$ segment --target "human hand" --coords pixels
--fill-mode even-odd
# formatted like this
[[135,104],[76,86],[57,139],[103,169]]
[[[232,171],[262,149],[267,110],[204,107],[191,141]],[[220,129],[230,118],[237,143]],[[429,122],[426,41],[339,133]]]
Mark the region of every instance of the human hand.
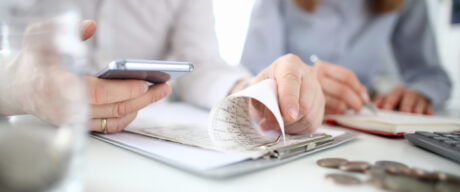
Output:
[[387,110],[394,110],[399,109],[399,111],[403,112],[421,114],[433,115],[434,113],[433,107],[432,107],[430,102],[423,96],[416,92],[410,89],[403,87],[397,87],[390,92],[386,94],[376,97],[375,102],[376,106],[382,109]]
[[[319,127],[322,122],[324,114],[324,109],[325,101],[323,93],[317,79],[315,70],[311,67],[302,62],[300,58],[292,54],[288,54],[279,58],[271,65],[255,77],[253,84],[268,79],[273,79],[276,81],[278,94],[278,101],[284,122],[286,134],[309,134],[313,132]],[[279,126],[274,116],[269,109],[259,102],[251,99],[251,110],[258,120],[260,125],[263,130],[280,130]]]
[[[108,80],[91,77],[86,77],[87,81],[87,87],[89,95],[89,102],[91,106],[91,114],[90,129],[94,131],[110,133],[122,131],[126,126],[134,120],[139,110],[160,99],[167,96],[171,93],[171,87],[167,84],[157,84],[150,87],[148,85],[144,80]],[[104,119],[106,122],[106,129],[103,131],[102,122]]]
[[[2,104],[8,109],[1,112],[4,114],[13,115],[26,113],[35,115],[41,119],[55,125],[60,125],[85,121],[86,117],[84,111],[86,107],[80,107],[86,103],[85,95],[80,93],[84,93],[84,84],[79,76],[67,70],[70,67],[75,67],[74,58],[81,56],[83,46],[79,37],[80,34],[89,34],[84,38],[89,38],[94,32],[96,24],[92,21],[84,21],[77,23],[59,17],[30,24],[24,33],[23,38],[23,45],[18,53],[14,54],[0,69],[4,80],[2,89]],[[83,27],[81,33],[73,29],[80,25],[88,27]]]
[[[56,125],[60,125],[68,122],[67,118],[73,114],[79,114],[75,110],[82,109],[78,105],[85,104],[87,99],[78,97],[81,95],[74,91],[84,92],[83,87],[81,79],[76,75],[64,69],[62,65],[61,54],[53,44],[54,34],[43,38],[30,38],[26,40],[26,46],[12,63],[12,71],[14,71],[11,86],[22,89],[14,89],[14,97],[23,112],[33,114],[46,121]],[[149,87],[145,81],[139,80],[106,80],[93,77],[86,77],[87,87],[87,91],[91,108],[90,130],[95,131],[102,131],[102,120],[106,121],[106,128],[104,132],[110,133],[119,131],[123,129],[136,117],[137,111],[151,103],[158,100],[171,93],[171,87],[166,84],[160,84]],[[95,33],[96,25],[94,21],[87,20],[81,22],[81,40],[87,40]],[[28,29],[29,33],[34,33],[41,30],[55,27],[56,23],[49,21],[32,26]]]
[[[126,126],[134,120],[139,110],[160,99],[169,95],[172,91],[170,86],[166,83],[153,85],[154,86],[149,87],[146,81],[140,80],[108,80],[91,77],[86,77],[89,96],[89,102],[91,106],[91,113],[90,130],[94,131],[110,133],[122,131]],[[81,36],[82,40],[87,40],[93,35],[96,30],[96,24],[92,21],[83,21]],[[102,121],[106,121],[106,126],[104,131]]]
[[362,106],[366,103],[370,101],[369,96],[366,89],[364,85],[361,84],[359,80],[354,73],[350,70],[343,67],[322,61],[319,61],[314,67],[317,72],[319,81],[326,98],[326,114],[341,114],[350,109],[352,109],[356,112],[359,112]]

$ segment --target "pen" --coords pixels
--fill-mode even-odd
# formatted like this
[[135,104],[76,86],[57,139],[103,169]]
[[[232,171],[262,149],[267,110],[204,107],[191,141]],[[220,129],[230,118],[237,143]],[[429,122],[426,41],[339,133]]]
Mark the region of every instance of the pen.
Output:
[[[361,94],[361,97],[364,102],[367,102],[364,105],[364,107],[368,108],[374,115],[377,115],[378,110],[377,109],[374,103],[370,102],[369,97],[367,95]],[[316,55],[314,54],[310,56],[310,61],[315,65],[322,60]]]

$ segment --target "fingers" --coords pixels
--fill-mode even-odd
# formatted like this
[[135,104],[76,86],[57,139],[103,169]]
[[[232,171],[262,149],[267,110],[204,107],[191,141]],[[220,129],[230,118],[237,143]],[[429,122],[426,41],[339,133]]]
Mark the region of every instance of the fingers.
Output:
[[260,126],[262,130],[267,131],[276,131],[280,132],[281,130],[279,125],[275,117],[271,111],[267,108],[264,108],[263,113],[263,117],[259,123]]
[[84,41],[92,37],[96,31],[97,26],[95,21],[91,20],[83,20],[81,23],[81,39]]
[[323,105],[314,105],[302,118],[297,121],[293,123],[289,124],[286,125],[286,133],[291,134],[304,134],[302,135],[310,134],[314,132],[318,129],[321,124],[323,120],[325,109],[324,105],[324,101],[323,100]]
[[[119,102],[99,104],[92,104],[92,116],[93,118],[90,123],[90,129],[93,131],[103,132],[102,119],[107,119],[107,132],[110,133],[118,132],[124,129],[128,124],[134,120],[136,116],[138,111],[149,104],[162,98],[170,94],[171,92],[171,87],[166,84],[156,84],[158,85],[151,86],[145,94],[143,94],[138,90],[139,94],[135,93],[131,93],[128,98],[132,98],[134,99],[129,99]],[[129,85],[133,85],[139,87],[134,89],[135,90],[143,85],[134,80],[133,82],[126,84]],[[121,97],[115,99],[111,98],[103,101],[114,101],[121,98]],[[126,80],[116,81],[121,83]],[[94,103],[99,103],[97,98]],[[108,81],[114,81],[113,79]],[[104,86],[108,86],[106,83]],[[137,94],[140,97],[136,97]]]
[[[301,61],[296,55],[289,54],[280,58],[276,61],[268,68],[256,76],[256,81],[265,78],[273,78],[276,80],[278,89],[278,95],[280,110],[283,117],[286,133],[296,134],[299,133],[305,133],[313,131],[317,128],[322,121],[324,113],[325,99],[318,80],[317,75],[315,70]],[[265,110],[263,118],[260,123],[263,130],[279,130],[279,126],[273,115]]]
[[433,115],[434,113],[434,111],[429,101],[421,96],[418,99],[413,112],[417,114]]
[[343,102],[342,101],[335,98],[334,97],[326,96],[326,114],[343,114],[347,109],[347,105]]
[[[126,128],[136,117],[138,112],[134,112],[122,117],[112,118],[107,118],[106,121],[106,129],[107,133],[112,133],[119,132]],[[93,131],[100,132],[104,132],[102,123],[103,119],[92,119],[90,122],[90,130]]]
[[282,115],[287,121],[291,122],[297,120],[299,116],[299,99],[302,80],[302,70],[299,70],[300,67],[304,67],[306,65],[296,56],[288,55],[284,57],[279,62],[275,64],[275,79],[277,83],[280,108]]
[[325,75],[326,76],[347,86],[354,92],[362,99],[365,101],[363,102],[369,102],[369,97],[366,89],[364,85],[362,85],[357,77],[352,71],[341,66],[330,64],[325,62],[321,62],[314,66],[318,69],[316,70],[322,71]]
[[90,104],[103,104],[114,103],[124,101],[138,97],[146,93],[149,88],[147,82],[140,80],[109,80],[101,79],[93,77],[87,77],[87,81],[88,87],[87,85],[89,96],[89,100]]
[[126,101],[115,103],[106,104],[98,105],[92,105],[91,113],[93,118],[116,117],[122,117],[126,115],[137,111],[145,107],[153,102],[157,101],[167,96],[171,93],[169,85],[165,84],[156,84],[158,85],[151,86],[146,94],[140,96],[140,97]]
[[382,96],[377,96],[374,100],[374,104],[379,108],[383,108],[383,103],[384,97]]
[[403,92],[401,103],[399,104],[399,108],[401,112],[405,112],[410,113],[416,110],[414,109],[416,105],[417,99],[418,101],[417,93],[414,92],[409,90],[407,90]]
[[250,99],[250,104],[249,111],[251,119],[258,121],[260,121],[264,116],[265,105],[264,105],[259,101],[254,99]]
[[403,95],[403,88],[397,88],[392,91],[386,96],[385,95],[384,100],[381,105],[383,109],[388,110],[393,110],[397,107],[400,102]]
[[[317,94],[313,94],[313,98],[315,98],[310,101],[316,101],[311,103],[313,104],[308,108],[308,112],[303,113],[306,114],[303,116],[297,121],[293,123],[285,125],[286,129],[286,133],[291,134],[310,134],[314,132],[318,129],[321,124],[323,120],[325,109],[324,105],[325,101],[324,97],[321,91],[316,91]],[[315,89],[320,90],[319,86]]]
[[333,97],[337,100],[344,102],[347,106],[351,108],[357,112],[359,112],[363,104],[361,97],[354,91],[348,86],[337,81],[335,81],[329,78],[324,78],[320,80],[324,93],[329,96]]
[[426,115],[434,115],[434,110],[432,106],[430,105],[432,104],[429,104],[426,110]]
[[[342,113],[346,110],[350,108],[354,110],[355,112],[359,112],[362,107],[365,102],[366,104],[370,100],[368,95],[367,90],[364,85],[362,85],[356,75],[351,71],[343,67],[327,63],[328,62],[319,62],[315,67],[316,71],[318,71],[319,76],[319,80],[323,88],[324,93],[328,97],[326,101],[326,112],[335,114]],[[345,109],[343,109],[343,104],[339,104],[342,102],[345,104]]]
[[286,125],[286,132],[290,134],[308,134],[314,132],[321,124],[323,120],[326,100],[320,85],[317,79],[316,71],[312,70],[305,70],[302,86],[300,100],[300,111],[302,115],[299,121],[292,123]]
[[417,114],[424,114],[427,109],[428,105],[428,103],[425,99],[421,98],[418,98],[417,101],[416,106],[415,104],[413,112]]
[[382,108],[386,110],[394,110],[399,107],[399,110],[402,112],[432,115],[434,111],[430,103],[426,98],[414,91],[403,87],[398,87],[400,88],[396,88],[386,95],[377,97],[375,101],[377,107]]

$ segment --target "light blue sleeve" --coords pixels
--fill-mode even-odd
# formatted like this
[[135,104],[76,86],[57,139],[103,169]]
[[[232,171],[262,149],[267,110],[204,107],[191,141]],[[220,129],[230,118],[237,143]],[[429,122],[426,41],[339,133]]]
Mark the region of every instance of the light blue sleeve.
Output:
[[251,18],[250,24],[241,60],[241,64],[247,68],[252,74],[257,74],[275,61],[279,57],[285,54],[285,26],[282,15],[281,6],[282,0],[257,0],[255,3]]
[[429,20],[427,6],[425,1],[417,0],[407,0],[396,25],[392,38],[392,48],[403,79],[408,87],[427,97],[435,108],[441,107],[449,97],[451,92],[451,81],[441,65],[433,29]]

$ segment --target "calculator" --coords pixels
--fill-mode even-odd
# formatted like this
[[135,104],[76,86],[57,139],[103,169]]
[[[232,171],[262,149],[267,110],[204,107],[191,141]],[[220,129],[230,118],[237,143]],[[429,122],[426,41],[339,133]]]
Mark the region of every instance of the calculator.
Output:
[[437,154],[452,160],[460,164],[460,132],[446,133],[448,132],[425,132],[421,131],[409,134],[405,134],[405,138],[414,144],[420,147]]

